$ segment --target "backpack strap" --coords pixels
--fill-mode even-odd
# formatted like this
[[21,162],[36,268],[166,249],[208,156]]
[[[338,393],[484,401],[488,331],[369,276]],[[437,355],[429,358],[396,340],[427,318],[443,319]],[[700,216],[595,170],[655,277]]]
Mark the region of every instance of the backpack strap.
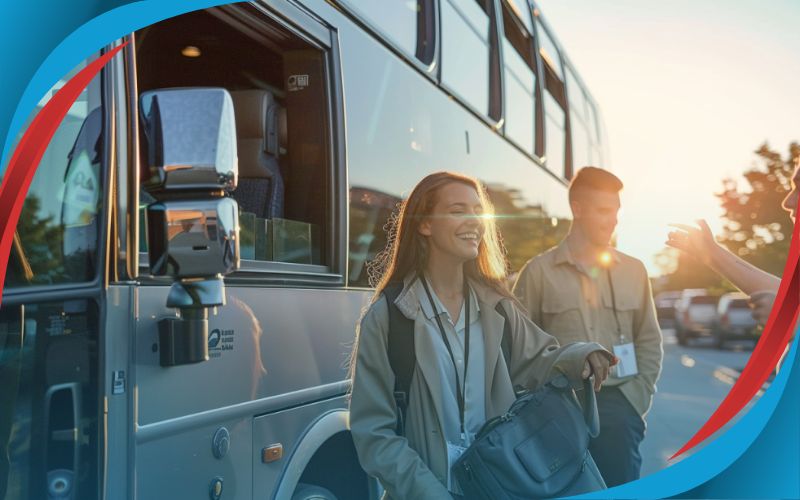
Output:
[[[513,379],[511,371],[511,348],[512,344],[511,333],[511,327],[510,320],[506,312],[501,303],[497,303],[496,310],[503,318],[504,322],[503,334],[501,342],[501,350],[508,370],[509,376],[513,385]],[[514,392],[517,397],[518,397],[527,392],[527,388],[518,384],[513,386]]]
[[504,323],[503,334],[501,342],[501,350],[507,366],[510,376],[511,374],[511,327],[509,318],[501,303],[497,303],[495,310],[504,318]]
[[409,319],[400,311],[395,302],[403,288],[403,282],[389,284],[382,292],[387,301],[389,317],[388,344],[388,354],[390,366],[395,376],[394,397],[397,409],[397,420],[396,433],[404,436],[405,428],[405,419],[408,406],[411,381],[416,363],[416,357],[414,339],[414,321]]

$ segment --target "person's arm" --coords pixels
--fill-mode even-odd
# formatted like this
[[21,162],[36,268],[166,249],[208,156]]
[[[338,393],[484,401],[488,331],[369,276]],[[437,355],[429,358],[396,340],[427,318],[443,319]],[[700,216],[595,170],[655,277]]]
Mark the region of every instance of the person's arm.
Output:
[[366,473],[377,478],[392,498],[450,499],[451,495],[414,450],[408,444],[407,438],[396,435],[397,412],[393,394],[395,379],[389,363],[387,347],[388,310],[385,298],[381,298],[369,310],[362,321],[359,329],[350,403],[350,423],[352,438],[361,464]]
[[520,271],[512,290],[524,308],[527,315],[535,324],[541,325],[542,315],[541,311],[542,289],[542,281],[543,277],[541,267],[534,258],[526,263]]
[[678,230],[670,232],[667,245],[680,250],[695,257],[728,280],[745,293],[751,295],[757,292],[768,291],[777,292],[780,282],[780,278],[761,270],[730,252],[716,241],[708,225],[704,220],[699,220],[699,227],[674,224]]

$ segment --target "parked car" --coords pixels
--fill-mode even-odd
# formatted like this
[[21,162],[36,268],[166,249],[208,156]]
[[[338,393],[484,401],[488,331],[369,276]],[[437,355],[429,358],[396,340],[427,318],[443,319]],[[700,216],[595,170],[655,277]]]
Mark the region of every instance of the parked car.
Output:
[[663,328],[669,326],[669,327],[674,326],[675,314],[675,305],[681,296],[681,291],[664,291],[655,295],[654,300],[656,308],[659,325]]
[[675,312],[676,316],[676,337],[680,345],[687,345],[691,338],[705,337],[711,335],[717,312],[716,308],[719,297],[706,295],[704,290],[688,289],[683,292],[681,299],[676,304]]
[[723,348],[727,340],[751,340],[756,343],[760,335],[760,331],[748,303],[747,295],[737,292],[724,294],[718,302],[717,313],[712,332],[715,344],[719,348]]

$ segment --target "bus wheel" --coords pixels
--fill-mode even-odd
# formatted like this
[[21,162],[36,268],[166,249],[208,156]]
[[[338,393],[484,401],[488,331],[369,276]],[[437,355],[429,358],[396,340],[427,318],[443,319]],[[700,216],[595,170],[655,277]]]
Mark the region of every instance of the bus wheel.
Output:
[[300,483],[297,487],[292,497],[292,500],[337,500],[337,497],[327,489],[317,485]]

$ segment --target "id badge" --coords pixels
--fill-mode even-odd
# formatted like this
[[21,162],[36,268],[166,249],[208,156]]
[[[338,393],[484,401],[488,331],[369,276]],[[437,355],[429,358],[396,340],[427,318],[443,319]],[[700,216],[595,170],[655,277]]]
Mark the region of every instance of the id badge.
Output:
[[628,343],[613,345],[613,353],[618,359],[618,363],[615,367],[615,376],[618,378],[623,378],[633,376],[638,374],[638,369],[634,344],[631,342]]
[[467,448],[453,443],[447,442],[448,468],[448,483],[447,487],[450,492],[458,494],[461,494],[461,490],[457,485],[453,472],[453,468],[458,459],[463,455]]

